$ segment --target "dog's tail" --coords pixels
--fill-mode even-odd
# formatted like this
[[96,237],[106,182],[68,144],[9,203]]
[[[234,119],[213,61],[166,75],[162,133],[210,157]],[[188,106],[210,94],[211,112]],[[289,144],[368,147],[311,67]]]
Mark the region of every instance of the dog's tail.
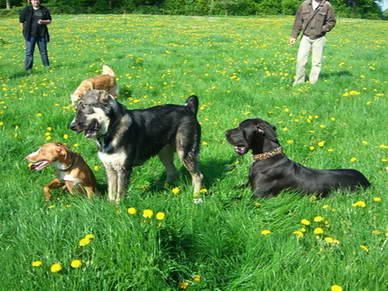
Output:
[[102,68],[102,74],[107,75],[111,75],[109,76],[115,77],[115,73],[114,72],[109,66],[105,65],[103,65]]
[[198,111],[199,101],[197,96],[193,95],[186,100],[186,101],[185,105],[196,115]]

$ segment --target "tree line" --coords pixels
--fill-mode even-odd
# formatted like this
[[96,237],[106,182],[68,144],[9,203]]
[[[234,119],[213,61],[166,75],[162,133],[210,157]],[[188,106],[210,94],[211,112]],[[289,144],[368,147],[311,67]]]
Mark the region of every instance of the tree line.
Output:
[[[239,15],[243,16],[252,15],[294,15],[298,7],[305,0],[41,0],[41,4],[48,7],[52,13],[77,14],[94,13],[130,13],[153,14],[194,15]],[[337,15],[344,17],[368,18],[381,19],[383,14],[375,0],[328,0],[334,5]],[[0,8],[5,9],[10,9],[13,7],[22,7],[28,5],[29,0],[0,0]],[[383,3],[383,0],[377,0],[377,2]]]

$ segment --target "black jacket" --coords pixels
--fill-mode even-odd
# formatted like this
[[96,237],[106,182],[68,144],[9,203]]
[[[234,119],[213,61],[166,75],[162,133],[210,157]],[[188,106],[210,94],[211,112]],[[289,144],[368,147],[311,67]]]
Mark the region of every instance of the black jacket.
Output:
[[[20,23],[23,23],[23,33],[25,40],[29,40],[31,36],[33,9],[32,5],[31,4],[30,6],[26,7],[22,10],[21,10],[19,18]],[[40,6],[41,11],[42,9],[43,16],[42,20],[50,20],[52,19],[49,11],[46,7],[42,6]],[[42,23],[40,28],[43,35],[42,36],[46,37],[47,42],[48,41],[50,40],[47,25],[43,24]]]

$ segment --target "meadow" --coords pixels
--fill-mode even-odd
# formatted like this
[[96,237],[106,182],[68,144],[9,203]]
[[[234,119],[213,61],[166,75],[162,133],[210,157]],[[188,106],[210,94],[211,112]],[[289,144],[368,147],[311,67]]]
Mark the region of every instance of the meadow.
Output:
[[[336,28],[328,34],[322,73],[318,84],[292,87],[297,47],[287,45],[293,21],[293,17],[204,17],[125,15],[54,15],[49,46],[50,70],[44,70],[36,48],[33,74],[23,73],[24,45],[17,18],[0,18],[0,147],[1,151],[0,232],[0,290],[342,290],[384,290],[387,285],[387,264],[388,112],[388,22],[339,18]],[[134,170],[127,197],[118,205],[109,203],[106,196],[90,200],[83,196],[72,196],[57,190],[52,201],[45,204],[42,189],[55,175],[52,167],[39,172],[29,171],[25,156],[47,142],[58,141],[81,153],[93,170],[101,187],[107,187],[104,171],[97,157],[95,143],[71,131],[68,126],[74,115],[69,96],[82,80],[100,73],[102,64],[109,64],[117,74],[120,90],[119,101],[130,109],[143,108],[165,103],[182,104],[193,93],[200,98],[199,120],[202,126],[201,164],[205,185],[200,194],[204,204],[193,204],[191,179],[182,166],[176,185],[164,185],[165,172],[158,159],[154,158]],[[241,120],[259,117],[277,126],[278,136],[285,153],[293,160],[313,168],[356,168],[368,177],[373,186],[356,192],[336,191],[330,197],[321,199],[287,191],[272,199],[252,199],[250,189],[237,190],[233,187],[246,181],[251,159],[249,154],[239,158],[224,137],[224,130],[237,126]]]

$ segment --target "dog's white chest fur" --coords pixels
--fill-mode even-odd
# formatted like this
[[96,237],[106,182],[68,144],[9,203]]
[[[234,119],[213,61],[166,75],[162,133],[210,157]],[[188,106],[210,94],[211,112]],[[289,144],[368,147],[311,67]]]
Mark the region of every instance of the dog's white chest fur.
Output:
[[74,183],[75,184],[79,184],[80,182],[81,181],[77,178],[76,178],[69,174],[67,174],[63,171],[60,170],[64,168],[64,167],[61,163],[57,162],[53,163],[58,169],[58,178],[62,181],[69,181]]
[[116,153],[110,154],[99,152],[98,151],[98,155],[100,159],[106,168],[107,167],[112,168],[117,170],[121,170],[125,164],[125,163],[127,156],[125,152],[121,151]]

